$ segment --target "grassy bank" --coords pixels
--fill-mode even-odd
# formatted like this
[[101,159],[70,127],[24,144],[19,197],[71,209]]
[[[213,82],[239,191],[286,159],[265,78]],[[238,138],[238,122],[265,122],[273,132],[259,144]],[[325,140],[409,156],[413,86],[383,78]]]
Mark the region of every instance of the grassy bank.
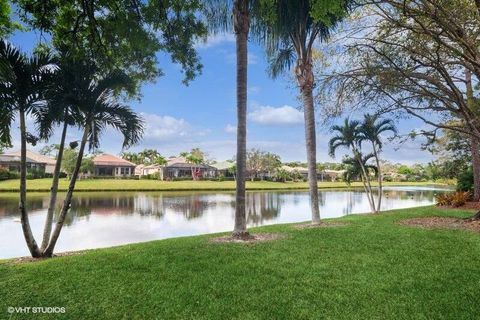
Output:
[[[99,179],[97,180],[78,180],[76,187],[76,191],[173,191],[206,190],[235,190],[235,181],[171,181],[143,180]],[[247,189],[252,190],[273,190],[304,189],[308,189],[308,182],[285,182],[257,181],[253,182],[247,181]],[[46,192],[50,190],[51,184],[51,179],[27,180],[27,187],[29,191]],[[19,180],[7,180],[5,181],[0,181],[0,192],[15,192],[19,191]],[[348,186],[343,182],[319,182],[319,188],[323,189],[328,188],[345,188]],[[386,185],[406,185],[410,186],[415,185],[421,186],[434,184],[431,182],[387,182]],[[68,187],[68,180],[62,179],[59,186],[60,191],[66,191]],[[362,187],[361,183],[353,183],[351,187]]]
[[[38,319],[177,319],[475,319],[480,313],[480,234],[462,230],[428,230],[401,226],[395,223],[405,218],[424,216],[466,216],[472,213],[455,210],[439,210],[431,207],[392,211],[379,215],[350,216],[337,220],[350,223],[344,227],[298,230],[289,225],[278,225],[254,229],[254,233],[273,232],[287,234],[287,239],[249,245],[235,244],[214,244],[209,242],[211,235],[166,240],[91,251],[81,255],[57,258],[51,260],[32,263],[14,264],[8,261],[0,262],[0,318],[8,318],[7,306],[52,306],[65,307],[64,315],[34,316]],[[35,315],[16,315],[11,317],[30,319]]]

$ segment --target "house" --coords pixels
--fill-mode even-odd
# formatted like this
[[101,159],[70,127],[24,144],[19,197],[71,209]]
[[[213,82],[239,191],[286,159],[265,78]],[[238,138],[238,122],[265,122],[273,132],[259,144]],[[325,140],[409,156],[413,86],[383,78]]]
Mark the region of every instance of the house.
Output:
[[167,162],[166,166],[163,167],[163,175],[164,179],[187,178],[193,178],[194,175],[197,178],[214,178],[216,175],[216,169],[210,165],[204,164],[198,164],[188,163],[184,157],[178,157],[176,158],[170,158]]
[[145,165],[143,164],[139,164],[138,166],[137,164],[134,170],[135,177],[136,176],[142,176],[143,174],[143,170],[145,167]]
[[331,181],[337,181],[343,178],[343,176],[346,171],[347,170],[334,170],[326,169],[322,171],[318,174],[320,175],[319,180],[324,181],[326,180]]
[[[26,154],[27,158],[27,170],[36,170],[41,171],[47,173],[53,173],[55,168],[56,160],[50,157],[31,151],[27,150]],[[21,151],[14,151],[12,152],[8,152],[1,155],[0,164],[1,167],[9,168],[9,171],[20,171],[20,161]]]
[[308,169],[304,167],[298,167],[300,166],[294,167],[292,167],[284,165],[280,168],[292,174],[293,173],[297,173],[301,178],[305,180],[308,179]]
[[[323,170],[317,170],[317,180],[322,181],[336,181],[343,177],[345,170],[335,170],[325,169]],[[308,168],[302,167],[291,167],[285,165],[281,168],[290,173],[297,172],[300,176],[301,174],[302,179],[307,180],[308,178]]]
[[130,177],[135,175],[135,169],[136,165],[128,161],[113,155],[107,154],[101,154],[97,155],[92,159],[94,164],[94,170],[93,175],[100,177]]
[[212,167],[216,169],[216,174],[218,177],[235,178],[235,173],[231,170],[235,167],[235,163],[231,161],[223,161],[221,162],[216,162],[211,165]]

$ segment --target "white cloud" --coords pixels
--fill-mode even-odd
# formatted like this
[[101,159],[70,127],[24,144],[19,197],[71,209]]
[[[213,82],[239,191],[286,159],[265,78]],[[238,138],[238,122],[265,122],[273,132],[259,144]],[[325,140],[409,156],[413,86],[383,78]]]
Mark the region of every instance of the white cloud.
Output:
[[164,140],[174,138],[184,137],[189,135],[193,131],[191,126],[188,122],[183,119],[179,119],[169,116],[163,116],[155,114],[141,113],[142,116],[145,120],[146,125],[144,137],[146,139]]
[[303,123],[303,114],[298,110],[290,106],[286,105],[281,107],[276,108],[271,106],[261,106],[256,109],[248,114],[249,119],[254,122],[262,124],[271,125],[290,125]]
[[251,94],[256,94],[260,92],[261,91],[261,87],[257,86],[251,86],[249,87],[248,88],[248,93]]
[[237,128],[234,125],[228,124],[227,125],[224,129],[225,132],[228,133],[235,133],[237,132]]
[[221,33],[217,34],[209,35],[207,38],[198,40],[195,46],[198,49],[205,49],[213,47],[223,43],[230,43],[235,42],[235,36],[234,34],[226,33]]

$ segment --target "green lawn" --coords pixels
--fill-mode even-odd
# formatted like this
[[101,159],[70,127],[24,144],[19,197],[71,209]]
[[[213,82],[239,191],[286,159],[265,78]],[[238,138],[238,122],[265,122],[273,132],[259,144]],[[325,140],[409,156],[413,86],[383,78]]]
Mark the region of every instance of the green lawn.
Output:
[[[235,181],[168,181],[146,180],[98,179],[94,180],[90,179],[88,180],[78,180],[76,187],[76,191],[117,191],[121,190],[130,191],[171,191],[194,190],[235,190]],[[280,182],[261,181],[251,182],[247,182],[247,188],[251,190],[294,189],[308,189],[308,182],[288,182],[284,183]],[[27,186],[30,191],[49,191],[51,186],[51,179],[27,180]],[[0,192],[15,192],[19,191],[19,180],[7,180],[5,181],[0,181]],[[343,188],[348,186],[343,182],[319,182],[319,188]],[[386,183],[386,185],[429,185],[434,184],[431,182],[396,182],[392,183]],[[59,187],[61,191],[66,191],[68,187],[68,180],[62,179]],[[361,183],[353,183],[352,186],[357,187],[361,187]]]
[[9,319],[6,306],[57,306],[66,308],[66,314],[49,316],[15,315],[11,319],[232,319],[477,319],[480,311],[480,234],[462,230],[426,230],[397,225],[396,221],[409,217],[428,216],[466,216],[472,213],[456,210],[441,210],[429,207],[388,212],[380,215],[349,216],[337,220],[351,223],[345,227],[298,230],[289,225],[280,225],[256,228],[253,233],[277,232],[287,234],[287,239],[250,245],[234,244],[213,244],[208,241],[212,235],[172,239],[91,251],[82,255],[57,258],[46,261],[13,265],[7,261],[0,262],[0,319]]

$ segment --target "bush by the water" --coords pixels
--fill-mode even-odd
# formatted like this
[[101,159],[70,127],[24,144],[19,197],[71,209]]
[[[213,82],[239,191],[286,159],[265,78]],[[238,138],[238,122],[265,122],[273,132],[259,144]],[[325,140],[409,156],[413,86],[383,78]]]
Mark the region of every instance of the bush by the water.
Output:
[[473,192],[474,186],[474,180],[473,171],[470,167],[467,171],[462,171],[457,177],[457,183],[456,190],[460,192]]
[[470,200],[472,196],[471,192],[467,191],[463,191],[465,192],[458,192],[450,193],[438,194],[436,197],[437,206],[444,206],[459,207],[463,206],[466,202]]

